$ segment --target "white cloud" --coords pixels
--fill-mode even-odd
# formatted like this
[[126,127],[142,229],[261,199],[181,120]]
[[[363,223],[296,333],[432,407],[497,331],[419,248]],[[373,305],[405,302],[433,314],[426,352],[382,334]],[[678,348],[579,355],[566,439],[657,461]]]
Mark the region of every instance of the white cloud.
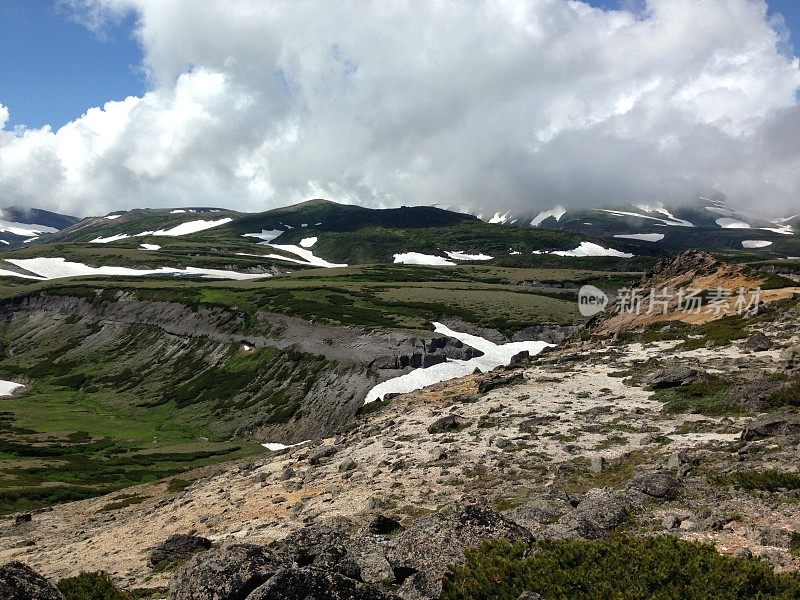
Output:
[[[337,3],[243,0],[70,0],[79,17],[97,31],[108,20],[134,10],[152,89],[146,95],[95,108],[57,131],[46,128],[18,132],[0,131],[0,196],[6,201],[84,214],[138,206],[221,205],[255,211],[315,196],[370,204],[451,203],[535,209],[648,199],[666,202],[685,200],[703,190],[718,189],[740,206],[770,207],[777,213],[796,205],[800,184],[800,113],[796,98],[800,77],[797,58],[786,54],[785,30],[768,16],[763,0],[650,0],[635,11],[603,11],[574,0],[502,0],[463,3],[399,2],[380,0]],[[0,125],[8,119],[0,105]]]

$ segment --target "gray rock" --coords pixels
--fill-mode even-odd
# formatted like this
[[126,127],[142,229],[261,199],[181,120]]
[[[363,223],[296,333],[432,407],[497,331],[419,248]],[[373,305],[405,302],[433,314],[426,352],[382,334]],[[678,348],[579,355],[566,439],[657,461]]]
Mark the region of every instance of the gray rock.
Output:
[[15,561],[0,565],[0,597],[4,600],[64,600],[63,594],[50,582],[23,563]]
[[662,524],[663,528],[667,530],[674,529],[680,527],[681,523],[681,519],[675,515],[668,515],[663,519]]
[[291,566],[291,562],[263,547],[252,545],[236,545],[210,550],[192,557],[173,579],[170,588],[170,600],[241,600],[269,579],[280,570]]
[[677,366],[663,369],[651,374],[645,379],[645,383],[653,389],[663,389],[691,384],[697,381],[703,380],[708,376],[702,371],[691,367],[683,366]]
[[349,578],[335,572],[330,572],[310,567],[302,568],[289,568],[278,572],[267,582],[247,596],[246,600],[392,600],[398,597],[387,594],[372,586]]
[[368,531],[373,534],[378,535],[387,535],[401,531],[403,527],[400,522],[390,517],[383,515],[378,515],[368,524]]
[[350,539],[346,532],[336,528],[324,526],[310,526],[295,531],[281,540],[270,544],[270,548],[280,555],[301,567],[312,566],[316,568],[339,573],[347,577],[357,580],[361,579],[360,568],[348,546]]
[[595,473],[601,473],[604,469],[606,463],[606,459],[602,456],[597,455],[592,457],[590,465],[590,470]]
[[602,538],[622,524],[628,519],[630,510],[633,506],[631,499],[625,493],[604,489],[593,489],[588,492],[584,498],[573,511],[566,514],[555,524],[546,528],[546,536],[555,538],[568,539],[597,539]]
[[428,433],[433,434],[451,432],[469,425],[470,421],[458,415],[446,415],[433,422],[427,429]]
[[212,545],[211,541],[206,538],[198,536],[183,534],[175,534],[167,539],[152,550],[148,558],[148,565],[152,568],[162,568],[180,562],[189,558],[196,553],[210,549]]
[[519,596],[517,600],[543,600],[543,597],[539,594],[534,592],[526,591]]
[[744,547],[736,551],[734,555],[737,558],[745,560],[749,560],[753,558],[753,554],[750,548]]
[[745,340],[740,346],[745,350],[756,352],[761,352],[769,350],[772,348],[772,344],[769,339],[761,332],[756,332]]
[[339,450],[334,446],[329,446],[323,446],[312,452],[308,457],[308,463],[311,465],[315,465],[320,464],[326,459],[333,456]]
[[677,497],[680,489],[680,482],[672,475],[668,472],[663,470],[641,473],[635,476],[628,484],[628,489],[634,491],[641,493],[650,498],[661,500],[672,500]]
[[773,527],[759,530],[756,534],[755,538],[758,544],[764,546],[769,546],[783,548],[788,548],[791,542],[794,533],[786,529]]
[[391,540],[387,553],[387,558],[395,571],[407,575],[400,593],[404,597],[438,597],[441,591],[441,579],[449,565],[464,562],[464,549],[477,546],[489,539],[506,539],[528,543],[533,541],[532,535],[524,528],[490,509],[473,504],[462,508],[444,509],[436,513],[418,520],[397,536]]
[[742,439],[747,441],[777,436],[794,437],[800,436],[800,415],[787,413],[771,414],[760,416],[750,421],[744,428],[741,435]]

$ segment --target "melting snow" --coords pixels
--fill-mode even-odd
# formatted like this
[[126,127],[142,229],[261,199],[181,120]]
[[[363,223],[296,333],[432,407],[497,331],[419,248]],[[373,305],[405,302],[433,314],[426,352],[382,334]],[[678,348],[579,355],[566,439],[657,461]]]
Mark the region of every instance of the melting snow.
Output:
[[667,211],[664,209],[658,211],[670,217],[668,219],[664,219],[641,214],[633,212],[604,209],[600,209],[601,211],[618,216],[629,216],[657,221],[666,225],[688,227],[694,227],[694,224],[688,221],[674,217]]
[[140,244],[140,248],[144,249],[145,250],[158,250],[162,247],[159,245],[142,243],[144,244]]
[[24,387],[24,385],[9,381],[0,380],[0,397],[4,397],[11,396],[14,391],[20,388]]
[[794,233],[793,229],[791,225],[782,225],[776,228],[763,227],[758,229],[760,229],[780,234],[787,235],[793,235]]
[[104,238],[103,237],[99,237],[89,241],[89,243],[105,244],[108,243],[128,238],[130,237],[129,234],[122,233],[124,234],[119,234]]
[[252,237],[263,240],[265,242],[270,242],[285,232],[282,230],[263,230],[259,233],[249,233],[243,234],[243,237]]
[[721,228],[730,229],[749,229],[752,227],[748,223],[740,221],[736,219],[728,218],[721,218],[716,220],[716,222]]
[[476,254],[470,254],[458,251],[445,251],[448,257],[454,260],[473,261],[483,261],[492,260],[494,257],[482,253]]
[[394,263],[416,265],[441,266],[453,266],[457,264],[442,257],[414,252],[394,254]]
[[52,227],[35,224],[26,224],[10,221],[2,220],[3,213],[0,209],[0,233],[6,232],[21,236],[37,237],[43,233],[53,233],[58,231],[58,229]]
[[37,240],[38,238],[38,236],[23,240],[23,243],[26,244]]
[[110,220],[114,220],[122,216],[123,215],[117,214],[113,215],[107,215],[103,218]]
[[560,204],[554,208],[547,211],[543,211],[538,214],[530,223],[532,227],[536,227],[546,219],[550,217],[555,217],[556,221],[560,221],[560,219],[565,213],[566,215],[566,210]]
[[308,237],[310,238],[305,238],[301,240],[300,245],[303,248],[311,248],[317,242],[318,238],[316,237]]
[[347,264],[341,264],[331,263],[321,258],[315,256],[311,251],[295,245],[269,244],[269,246],[288,253],[294,254],[302,259],[301,261],[273,254],[267,257],[273,258],[315,266],[327,268],[334,268],[347,267]]
[[143,232],[135,235],[139,236],[156,236],[177,237],[199,232],[231,222],[233,218],[227,217],[217,220],[208,221],[204,220],[198,220],[186,222],[166,230],[165,229],[149,232]]
[[412,392],[431,385],[471,374],[476,368],[483,372],[488,372],[499,366],[509,364],[513,356],[523,351],[527,351],[532,355],[538,354],[547,347],[553,345],[540,341],[516,342],[500,345],[495,344],[481,337],[454,331],[440,323],[434,323],[435,332],[454,338],[475,349],[483,352],[483,356],[477,357],[467,361],[453,360],[426,368],[415,369],[408,373],[381,383],[372,388],[365,397],[365,404],[382,399],[388,394]]
[[308,443],[308,440],[293,444],[287,445],[279,443],[262,443],[262,446],[271,451],[278,451],[302,445]]
[[492,218],[487,221],[491,224],[504,224],[508,220],[509,214],[508,212],[502,215],[497,211]]
[[171,211],[170,210],[170,214],[177,214],[184,213],[187,211],[183,209],[176,209]]
[[[91,276],[115,276],[178,275],[198,275],[205,278],[243,280],[267,277],[271,276],[267,274],[242,273],[231,271],[190,267],[182,269],[168,267],[161,267],[157,269],[134,269],[126,267],[117,267],[111,266],[93,267],[80,263],[67,261],[63,258],[57,257],[40,257],[28,259],[6,259],[6,261],[37,275],[45,279],[55,279],[68,277]],[[32,278],[29,276],[14,273],[16,277]]]
[[754,249],[768,247],[774,243],[771,241],[744,240],[746,241],[742,241],[742,247],[749,249]]
[[626,253],[610,248],[605,248],[597,244],[590,242],[582,242],[577,248],[567,251],[553,251],[547,253],[565,257],[609,257],[632,258],[634,255],[630,253]]
[[665,236],[665,234],[653,233],[647,233],[643,234],[624,234],[614,235],[613,238],[629,239],[646,241],[653,242],[657,242],[662,240]]

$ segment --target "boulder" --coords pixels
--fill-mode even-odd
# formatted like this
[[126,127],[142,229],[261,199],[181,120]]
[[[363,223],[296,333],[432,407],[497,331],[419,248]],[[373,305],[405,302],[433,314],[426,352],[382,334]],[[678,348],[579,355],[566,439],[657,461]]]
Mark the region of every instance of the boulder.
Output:
[[420,519],[391,540],[387,553],[387,558],[394,569],[404,580],[400,595],[407,597],[438,598],[441,591],[441,580],[449,565],[463,562],[465,550],[491,539],[504,539],[532,543],[533,537],[528,530],[490,509],[476,505],[468,505],[462,508],[452,507]]
[[[524,381],[524,376],[520,373],[515,373],[510,375],[494,374],[481,381],[478,386],[478,392],[481,394],[485,394],[494,389],[515,384]],[[521,352],[513,357],[515,358],[520,357]],[[526,352],[523,354],[528,354],[528,359],[530,355]]]
[[241,600],[248,597],[251,592],[264,583],[280,570],[292,566],[291,561],[272,552],[264,547],[253,545],[234,545],[194,555],[174,577],[170,587],[170,600]]
[[302,528],[291,533],[287,537],[271,544],[270,548],[290,561],[301,567],[312,566],[316,568],[339,573],[347,577],[357,580],[361,579],[360,567],[349,549],[350,538],[345,532],[333,527],[321,526],[311,526]]
[[382,515],[378,515],[369,523],[368,528],[370,533],[378,535],[386,535],[394,533],[403,529],[402,525],[395,519]]
[[593,489],[588,492],[585,497],[574,510],[566,514],[556,523],[546,529],[546,536],[561,539],[598,539],[604,537],[627,520],[633,503],[624,493],[603,489]]
[[666,500],[672,500],[677,497],[680,489],[680,481],[667,471],[663,470],[659,470],[651,472],[641,473],[635,476],[628,484],[628,489],[643,494],[651,499]]
[[777,414],[769,414],[760,416],[750,421],[744,428],[741,435],[742,439],[747,441],[777,436],[792,437],[800,436],[800,415],[788,413],[779,413]]
[[428,433],[433,434],[451,432],[469,425],[470,421],[457,415],[448,415],[435,420],[427,429]]
[[310,567],[287,568],[278,572],[271,579],[247,596],[246,600],[397,600],[396,596],[387,594],[372,586],[346,577],[336,572],[330,572]]
[[745,340],[741,345],[742,349],[753,352],[761,352],[769,350],[772,348],[772,342],[761,332],[756,332]]
[[320,464],[337,453],[338,449],[334,446],[329,445],[327,446],[323,446],[310,453],[308,457],[308,463],[311,465],[315,465]]
[[683,366],[677,366],[659,370],[651,374],[645,379],[645,383],[653,389],[664,389],[686,385],[703,380],[708,376],[702,371],[691,367]]
[[4,600],[64,600],[63,594],[45,578],[23,563],[15,561],[0,565],[0,597]]
[[196,553],[210,549],[212,545],[211,541],[206,538],[198,536],[183,534],[175,534],[167,539],[152,550],[148,558],[148,565],[152,568],[163,568],[186,560]]

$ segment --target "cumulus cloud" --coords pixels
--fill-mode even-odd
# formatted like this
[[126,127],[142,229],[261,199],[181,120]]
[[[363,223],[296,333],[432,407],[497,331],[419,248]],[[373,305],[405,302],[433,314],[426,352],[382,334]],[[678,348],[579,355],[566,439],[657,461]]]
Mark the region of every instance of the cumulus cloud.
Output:
[[[98,31],[106,21],[134,11],[151,88],[143,97],[105,103],[55,131],[47,128],[0,132],[0,199],[80,214],[141,206],[213,205],[258,211],[315,196],[373,205],[430,204],[535,209],[638,201],[682,202],[712,189],[726,194],[732,203],[778,213],[796,208],[800,189],[800,70],[780,22],[769,18],[764,0],[652,0],[627,3],[628,10],[605,11],[576,0],[496,0],[480,2],[441,2],[368,0],[327,3],[291,0],[205,0],[201,7],[193,0],[70,0],[76,16]],[[0,125],[8,118],[0,104]]]

